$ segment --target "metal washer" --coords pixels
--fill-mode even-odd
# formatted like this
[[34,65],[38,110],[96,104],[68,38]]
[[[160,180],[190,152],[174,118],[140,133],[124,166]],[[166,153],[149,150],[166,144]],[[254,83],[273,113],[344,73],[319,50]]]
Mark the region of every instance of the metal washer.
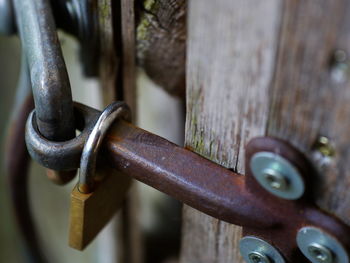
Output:
[[[272,194],[281,198],[289,200],[294,200],[300,198],[303,194],[305,190],[304,180],[298,170],[286,159],[275,153],[271,152],[258,152],[253,155],[250,161],[250,167],[254,176],[260,185]],[[282,174],[288,182],[288,186],[282,190],[271,187],[271,186],[264,176],[264,173],[267,169],[276,171]]]
[[252,236],[245,236],[247,237],[243,237],[240,241],[239,248],[240,246],[240,252],[242,256],[246,262],[250,263],[249,255],[252,253],[256,252],[260,254],[264,255],[270,259],[273,263],[285,263],[284,259],[277,249],[265,241],[256,237]]
[[319,244],[319,245],[323,246],[331,251],[334,257],[334,260],[330,262],[339,263],[349,263],[349,259],[348,255],[346,251],[339,241],[334,238],[320,229],[313,227],[303,227],[298,231],[297,238],[297,243],[299,248],[306,258],[307,258],[313,263],[317,263],[321,262],[313,258],[308,249],[309,246],[315,243]]

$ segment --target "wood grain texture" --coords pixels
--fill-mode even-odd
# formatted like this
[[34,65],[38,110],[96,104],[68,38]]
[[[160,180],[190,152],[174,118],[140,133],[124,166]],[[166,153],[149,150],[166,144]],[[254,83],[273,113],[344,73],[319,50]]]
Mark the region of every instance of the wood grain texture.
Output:
[[[135,9],[135,0],[120,0],[121,8],[121,45],[122,49],[121,60],[121,72],[123,95],[123,99],[130,107],[132,114],[133,123],[137,123],[136,84],[137,73],[136,70],[136,32]],[[125,205],[125,208],[123,213],[124,251],[124,259],[120,262],[137,263],[144,262],[144,257],[141,225],[140,218],[139,197],[140,199],[139,191],[136,184],[134,183]]]
[[[100,76],[103,93],[104,104],[106,105],[118,99],[123,100],[129,105],[133,114],[133,121],[135,122],[137,118],[136,114],[136,78],[135,19],[134,0],[123,0],[119,1],[105,0],[98,0],[99,16],[101,57],[100,66]],[[138,195],[136,187],[132,186],[127,199],[123,206],[121,217],[116,228],[117,242],[118,262],[138,263],[142,262],[142,245],[140,224],[138,221]]]
[[185,60],[186,38],[186,26],[187,0],[146,0],[141,2],[141,15],[137,27],[137,55],[138,63],[145,71],[152,80],[172,95],[176,95],[181,97],[185,95]]
[[106,105],[110,104],[116,98],[117,94],[116,86],[118,74],[119,66],[120,68],[119,58],[117,57],[116,48],[114,29],[113,13],[113,9],[111,0],[97,0],[98,11],[98,15],[100,47],[100,64],[99,77],[101,81],[101,87],[103,91],[103,104]]
[[[124,99],[130,107],[133,113],[136,113],[136,35],[135,12],[135,0],[121,0],[121,11],[122,43],[122,75],[124,95]],[[134,122],[136,121],[136,116],[133,116]]]
[[[350,152],[349,142],[350,136],[350,106],[349,71],[346,65],[343,79],[335,76],[337,68],[330,63],[335,49],[341,49],[348,53],[350,52],[350,1],[340,0],[333,1],[321,0],[319,1],[285,1],[278,56],[272,94],[271,109],[267,133],[290,141],[296,146],[307,154],[310,159],[314,159],[314,163],[319,169],[319,174],[313,181],[314,197],[318,204],[323,208],[336,214],[346,222],[350,224],[350,181],[348,175]],[[329,137],[335,151],[335,158],[321,158],[312,146],[320,135]]]
[[[117,89],[118,78],[120,69],[120,58],[116,48],[117,45],[116,41],[118,40],[115,34],[114,11],[112,0],[97,0],[98,14],[99,36],[100,41],[99,43],[100,47],[99,76],[102,94],[103,106],[106,106],[116,100],[118,92]],[[120,230],[123,224],[123,220],[116,218],[110,229],[113,229],[108,233],[110,241],[114,242],[109,244],[115,252],[115,256],[111,260],[118,262],[122,262],[125,254],[124,249],[124,240]],[[107,252],[102,250],[102,254]],[[119,40],[120,42],[120,35]]]
[[[244,147],[251,138],[264,134],[268,117],[269,103],[268,91],[273,77],[277,42],[279,31],[281,8],[280,1],[276,0],[261,1],[253,0],[220,0],[216,1],[206,0],[193,0],[189,2],[187,64],[187,102],[186,145],[206,157],[238,172],[244,173]],[[182,263],[207,262],[242,262],[237,247],[241,234],[240,228],[214,219],[188,207],[184,207],[184,220],[181,259]]]

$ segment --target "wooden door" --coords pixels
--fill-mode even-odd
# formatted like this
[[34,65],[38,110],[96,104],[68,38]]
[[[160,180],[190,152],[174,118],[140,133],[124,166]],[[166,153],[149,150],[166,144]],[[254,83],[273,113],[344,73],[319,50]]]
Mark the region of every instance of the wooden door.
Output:
[[[314,200],[322,208],[337,215],[349,224],[350,193],[348,189],[350,181],[347,170],[350,151],[350,117],[350,93],[347,54],[350,48],[349,36],[350,2],[343,0],[330,1],[326,0],[315,1],[273,0],[262,1],[256,0],[189,0],[188,12],[187,57],[187,101],[186,144],[202,155],[240,173],[244,173],[244,153],[247,142],[254,137],[265,135],[275,136],[287,140],[306,154],[318,169],[318,176],[313,179]],[[183,212],[183,229],[181,259],[182,263],[242,262],[237,246],[241,236],[240,228],[217,220],[185,206]]]

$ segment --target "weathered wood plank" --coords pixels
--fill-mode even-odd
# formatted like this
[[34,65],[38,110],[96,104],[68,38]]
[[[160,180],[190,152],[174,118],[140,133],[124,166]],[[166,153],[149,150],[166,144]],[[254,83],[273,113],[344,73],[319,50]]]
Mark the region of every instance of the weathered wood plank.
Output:
[[[135,36],[135,17],[134,0],[110,1],[112,0],[98,0],[99,14],[101,56],[100,67],[100,78],[103,91],[104,104],[108,104],[116,100],[124,100],[130,107],[133,114],[133,121],[136,121],[136,59]],[[117,222],[115,232],[111,234],[116,236],[117,242],[115,249],[118,255],[117,262],[121,262],[138,263],[143,262],[142,257],[142,245],[140,224],[137,220],[138,216],[138,196],[137,189],[133,187],[129,192],[132,193],[128,196]]]
[[[273,76],[277,41],[279,32],[281,9],[281,1],[273,0],[264,1],[248,0],[220,0],[216,1],[206,0],[193,0],[189,2],[187,64],[187,105],[186,144],[197,152],[229,168],[244,173],[244,147],[251,138],[265,133],[269,104],[268,90]],[[241,228],[214,219],[190,208],[185,206],[181,260],[184,263],[205,262],[242,262],[238,252],[237,245],[241,235]]]
[[349,190],[350,182],[348,175],[350,151],[349,143],[350,139],[350,110],[349,67],[345,64],[336,66],[330,63],[335,49],[341,49],[348,53],[350,49],[349,41],[350,37],[350,2],[345,0],[330,1],[323,0],[319,1],[286,1],[284,8],[284,17],[281,30],[281,36],[272,96],[271,112],[269,117],[268,134],[289,140],[296,146],[302,150],[311,158],[318,156],[312,147],[319,136],[328,136],[335,151],[335,158],[319,158],[315,163],[321,172],[313,182],[314,197],[321,207],[340,216],[345,222],[350,223],[350,194]]
[[[136,80],[137,76],[136,67],[136,36],[135,5],[135,0],[120,0],[121,8],[121,45],[122,49],[121,60],[122,83],[123,95],[123,100],[128,104],[131,109],[133,122],[137,124],[137,115]],[[139,219],[140,215],[139,204],[139,191],[136,184],[134,183],[127,200],[123,214],[124,223],[123,227],[124,237],[124,258],[121,262],[137,263],[144,262],[143,255],[142,231]]]
[[120,66],[115,47],[116,46],[114,30],[113,9],[111,0],[97,0],[98,9],[99,27],[100,51],[100,65],[99,76],[103,92],[103,104],[107,105],[113,101],[117,94],[116,85],[118,74],[117,74]]
[[[135,0],[121,0],[121,15],[122,21],[121,25],[122,29],[122,70],[123,74],[122,79],[123,81],[124,99],[128,104],[132,110],[133,113],[136,113],[136,35],[135,12]],[[135,115],[134,117],[134,122],[135,121]]]

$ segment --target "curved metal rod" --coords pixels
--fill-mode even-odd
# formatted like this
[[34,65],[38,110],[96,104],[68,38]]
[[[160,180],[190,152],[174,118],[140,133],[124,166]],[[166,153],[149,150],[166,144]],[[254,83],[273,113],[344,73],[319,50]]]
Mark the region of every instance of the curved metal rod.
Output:
[[14,6],[17,22],[17,26],[21,39],[23,52],[25,53],[30,71],[30,75],[35,104],[37,123],[41,134],[48,139],[55,141],[63,141],[71,139],[75,136],[75,131],[73,106],[71,90],[68,75],[57,35],[56,28],[49,0],[14,0]]
[[47,262],[43,253],[39,245],[37,234],[30,209],[28,187],[29,163],[30,159],[25,144],[24,137],[26,120],[29,114],[34,107],[33,99],[31,91],[28,68],[24,56],[22,56],[22,65],[14,109],[10,122],[6,147],[5,164],[8,176],[8,181],[10,192],[13,211],[22,237],[24,242],[27,253],[29,257],[29,262]]
[[[32,158],[46,168],[63,171],[67,171],[79,168],[81,154],[88,136],[93,128],[100,113],[99,111],[79,103],[75,103],[75,110],[77,118],[77,128],[81,131],[80,135],[68,141],[60,142],[54,142],[49,140],[42,136],[38,130],[34,110],[29,116],[27,122],[25,135],[27,148]],[[66,147],[62,147],[63,144]]]
[[129,108],[126,103],[122,102],[115,102],[104,108],[106,109],[102,112],[88,137],[82,152],[81,156],[79,178],[78,190],[81,192],[86,194],[91,192],[94,187],[94,183],[97,158],[98,154],[104,138],[107,132],[110,127],[117,119],[122,118],[130,122],[131,120],[131,113]]

